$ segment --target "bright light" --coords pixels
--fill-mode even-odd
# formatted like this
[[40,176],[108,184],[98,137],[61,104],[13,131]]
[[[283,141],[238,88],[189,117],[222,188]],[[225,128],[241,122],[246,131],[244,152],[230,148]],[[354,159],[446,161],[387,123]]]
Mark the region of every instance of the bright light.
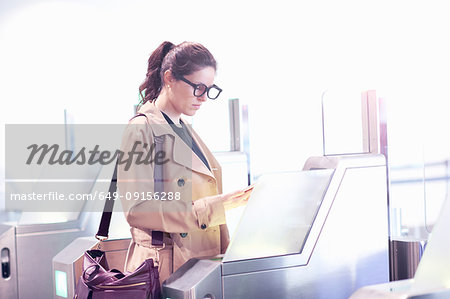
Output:
[[65,272],[57,270],[55,272],[55,287],[56,295],[62,297],[67,298],[68,296],[67,280],[67,276],[66,272]]

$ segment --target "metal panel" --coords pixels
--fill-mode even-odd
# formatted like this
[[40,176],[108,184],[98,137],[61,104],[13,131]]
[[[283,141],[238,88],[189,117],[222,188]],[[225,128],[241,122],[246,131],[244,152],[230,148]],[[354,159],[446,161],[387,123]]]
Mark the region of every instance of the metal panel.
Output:
[[102,213],[82,213],[83,217],[88,217],[88,223],[84,225],[81,216],[79,220],[62,223],[40,223],[16,226],[16,234],[17,254],[16,256],[18,276],[18,298],[53,298],[52,288],[53,284],[52,260],[55,255],[62,250],[76,238],[88,235],[94,235],[97,224]]
[[221,276],[220,261],[212,259],[190,259],[164,282],[163,293],[163,298],[194,298],[196,299],[213,298],[217,299],[222,297],[222,289]]
[[89,238],[77,238],[54,257],[52,263],[52,272],[53,282],[54,298],[65,298],[56,295],[55,290],[55,271],[60,271],[66,274],[66,282],[67,298],[73,298],[77,279],[81,275],[82,271],[82,261],[83,255],[85,251],[90,249],[97,245],[99,241],[94,238]]
[[388,259],[388,238],[386,196],[385,167],[347,169],[335,199],[327,217],[310,259],[306,266],[284,268],[241,274],[224,275],[224,298],[293,298],[347,298],[359,287],[370,284],[374,281],[387,282],[389,278]]
[[[15,227],[7,225],[0,224],[0,252],[2,252],[1,261],[2,265],[2,272],[0,276],[0,297],[3,299],[17,299],[17,276],[16,255],[15,232]],[[10,273],[2,273],[6,270],[6,271]],[[5,267],[9,269],[3,269]]]
[[18,281],[19,298],[33,298],[37,296],[41,298],[52,298],[52,262],[53,257],[75,238],[83,236],[83,232],[75,228],[72,230],[58,230],[16,235],[17,245],[17,264],[19,276]]
[[392,280],[401,280],[413,278],[423,253],[424,247],[425,249],[426,240],[403,239],[391,240],[392,251],[391,254],[392,254],[391,258],[392,266],[391,272],[392,276]]
[[[367,168],[368,164],[370,169],[381,168],[386,170],[384,157],[381,155],[353,155],[355,156],[313,157],[306,162],[304,170],[315,169],[329,169],[335,168],[332,180],[329,185],[321,205],[307,238],[301,254],[295,254],[257,259],[247,260],[236,262],[228,262],[223,264],[223,271],[224,275],[236,274],[257,271],[276,269],[280,267],[291,267],[305,265],[309,259],[316,244],[325,221],[346,172],[348,168]],[[384,199],[383,204],[387,213],[386,194],[386,174],[379,170],[374,175],[370,174],[370,179],[375,180],[383,193],[377,192],[376,194]],[[387,222],[387,214],[386,215],[386,224]]]
[[[99,241],[93,237],[83,237],[76,239],[56,255],[53,259],[53,280],[55,283],[55,271],[60,271],[66,273],[67,281],[67,298],[73,298],[76,284],[83,271],[83,264],[85,251],[95,248],[99,245]],[[109,267],[112,269],[117,269],[123,272],[125,259],[131,238],[125,238],[123,239],[107,240],[100,244],[101,248],[100,249],[105,252],[108,262]],[[54,285],[53,292],[54,299],[61,299],[66,297],[56,296],[56,288]]]
[[230,99],[229,102],[229,108],[230,130],[230,151],[240,151],[240,118],[239,111],[240,113],[239,104],[239,99]]
[[349,299],[380,299],[384,298],[389,299],[446,299],[450,298],[450,288],[445,288],[431,289],[426,291],[416,292],[413,291],[414,279],[408,279],[404,280],[393,281],[388,283],[366,286],[357,290]]

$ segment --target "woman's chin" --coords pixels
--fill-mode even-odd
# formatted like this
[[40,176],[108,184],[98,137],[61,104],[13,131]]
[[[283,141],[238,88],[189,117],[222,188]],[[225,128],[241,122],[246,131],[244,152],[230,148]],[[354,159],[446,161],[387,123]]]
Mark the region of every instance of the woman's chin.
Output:
[[197,110],[188,110],[187,112],[186,110],[184,114],[188,116],[194,116],[196,114]]

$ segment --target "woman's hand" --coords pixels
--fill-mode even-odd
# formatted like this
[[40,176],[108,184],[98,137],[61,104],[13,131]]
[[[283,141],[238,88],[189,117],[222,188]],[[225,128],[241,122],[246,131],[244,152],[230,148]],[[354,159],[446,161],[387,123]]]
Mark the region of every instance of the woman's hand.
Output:
[[228,210],[243,206],[247,204],[248,200],[253,189],[254,185],[251,185],[246,188],[228,193],[224,194],[222,194],[222,199],[225,210]]

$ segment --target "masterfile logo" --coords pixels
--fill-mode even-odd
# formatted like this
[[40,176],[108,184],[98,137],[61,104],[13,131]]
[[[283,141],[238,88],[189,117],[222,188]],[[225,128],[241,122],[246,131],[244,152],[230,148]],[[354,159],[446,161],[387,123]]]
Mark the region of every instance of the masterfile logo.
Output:
[[[182,167],[184,184],[179,184],[180,177],[177,173],[172,181],[164,181],[164,190],[155,190],[154,169],[158,168],[162,170],[173,158],[173,153],[165,150],[173,147],[173,138],[166,138],[173,131],[170,125],[131,124],[127,125],[27,125],[6,125],[5,172],[5,210],[43,212],[61,212],[102,211],[106,200],[120,200],[122,204],[116,206],[120,209],[146,201],[164,203],[164,210],[189,210],[193,207],[190,203],[192,195],[190,173]],[[192,160],[192,150],[187,146],[176,155],[186,164]],[[114,170],[117,165],[117,190],[109,191]],[[145,205],[147,211],[157,211],[159,203]],[[154,138],[153,131],[163,132],[164,138]],[[184,200],[186,204],[179,206]],[[156,141],[160,146],[157,150]]]

